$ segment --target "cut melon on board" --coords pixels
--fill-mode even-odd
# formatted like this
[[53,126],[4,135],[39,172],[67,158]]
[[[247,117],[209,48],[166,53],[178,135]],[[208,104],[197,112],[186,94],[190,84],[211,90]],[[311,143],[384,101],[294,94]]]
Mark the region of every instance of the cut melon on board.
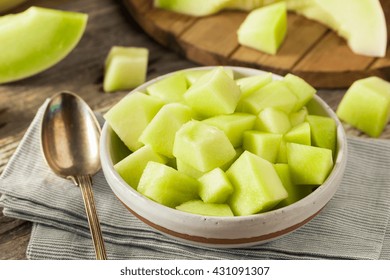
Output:
[[197,1],[191,0],[154,0],[154,7],[165,9],[176,12],[193,16],[204,16],[208,15],[213,14],[223,9],[230,0],[195,0]]

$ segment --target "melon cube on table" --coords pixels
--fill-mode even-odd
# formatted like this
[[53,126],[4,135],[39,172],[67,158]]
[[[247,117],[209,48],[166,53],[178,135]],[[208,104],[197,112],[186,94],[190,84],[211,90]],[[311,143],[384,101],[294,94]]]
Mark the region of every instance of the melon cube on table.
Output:
[[209,172],[198,178],[199,184],[199,193],[200,197],[204,202],[211,203],[225,203],[228,198],[233,191],[233,187],[224,171],[223,172],[220,168],[216,168]]
[[323,183],[326,179],[331,171],[333,167],[333,162],[332,151],[329,149],[293,143],[286,143],[287,150],[287,154],[288,164],[290,168],[291,177],[294,184],[303,185],[319,185]]
[[311,131],[310,126],[308,122],[304,122],[294,127],[290,130],[284,135],[284,138],[286,142],[290,142],[307,145],[311,146]]
[[[194,69],[196,70],[184,70],[180,73],[183,73],[185,76],[187,83],[188,87],[189,87],[195,83],[199,78],[206,74],[211,72],[213,70],[209,69],[198,70]],[[232,69],[231,68],[221,67],[223,66],[219,67],[231,78],[234,79],[234,73]]]
[[372,137],[379,137],[389,120],[390,116],[390,83],[378,77],[371,77],[359,80],[353,83],[344,96],[339,105],[336,112],[340,119],[362,131]]
[[260,88],[260,89],[246,97],[240,100],[239,105],[237,108],[237,111],[250,113],[253,114],[257,114],[264,109],[268,107],[272,107],[283,111],[288,114],[292,112],[296,108],[297,98],[291,91],[283,81],[275,80]]
[[255,129],[261,131],[273,133],[283,134],[291,129],[291,124],[288,115],[284,112],[274,108],[271,107],[263,109],[259,114],[255,124]]
[[171,103],[163,106],[155,116],[150,122],[139,137],[139,141],[143,143],[151,146],[156,152],[168,157],[173,158],[173,146],[175,138],[176,133],[182,126],[184,124],[192,119],[193,114],[191,109],[187,106],[182,104],[176,103]]
[[229,206],[229,205],[225,204],[213,203],[206,203],[201,200],[194,200],[186,202],[178,206],[176,206],[176,209],[182,211],[194,214],[202,215],[207,216],[234,216],[234,215]]
[[104,117],[114,131],[129,149],[133,152],[144,145],[138,140],[142,132],[164,104],[159,98],[153,97],[140,92],[134,92],[134,93],[127,95],[111,108],[104,116]]
[[306,108],[305,106],[300,109],[300,110],[290,113],[289,116],[290,122],[293,127],[306,121],[306,118],[308,114],[307,106]]
[[237,31],[238,41],[241,45],[256,49],[272,55],[276,54],[285,37],[287,30],[287,10],[285,2],[281,2],[252,10],[248,15]]
[[280,144],[283,136],[282,134],[271,133],[256,131],[246,131],[244,134],[243,147],[244,149],[265,159],[272,163],[275,163],[278,155],[279,151]]
[[146,166],[149,161],[155,161],[164,164],[168,161],[165,157],[158,154],[148,145],[142,147],[133,153],[132,153],[114,165],[115,169],[118,173],[132,188],[137,189],[139,181],[144,170]]
[[192,200],[199,199],[199,188],[197,180],[179,172],[171,167],[156,162],[150,161],[145,168],[140,179],[137,190],[142,194],[151,199],[159,203],[169,207],[175,207],[187,201]]
[[294,111],[298,111],[299,110],[310,100],[311,100],[316,92],[316,89],[314,88],[304,80],[301,78],[292,74],[288,74],[284,77],[283,81],[291,91],[293,93],[294,93],[297,98],[296,107]]
[[278,207],[282,207],[290,205],[300,200],[308,195],[312,192],[312,186],[303,186],[294,184],[292,181],[288,164],[282,163],[278,163],[273,166],[282,182],[284,187],[288,193],[288,197],[281,201],[277,206]]
[[222,67],[217,67],[199,78],[186,92],[184,95],[185,102],[195,111],[205,117],[209,117],[224,114],[230,114],[234,112],[240,97],[241,93],[240,89],[234,80],[226,74]]
[[235,113],[227,115],[221,115],[210,118],[203,120],[203,122],[216,127],[222,130],[227,136],[234,147],[238,147],[242,145],[242,140],[244,131],[253,129],[256,120],[256,116],[251,114],[241,113],[237,112],[239,113]]
[[318,147],[325,148],[332,150],[333,154],[334,154],[336,150],[337,128],[335,120],[329,117],[313,115],[307,115],[307,121],[310,125],[312,144],[313,145]]
[[226,174],[233,186],[234,190],[229,199],[228,202],[234,214],[238,216],[249,215],[266,211],[271,209],[288,196],[288,194],[283,185],[272,164],[266,160],[246,150],[232,165],[227,171]]
[[272,73],[265,73],[259,75],[244,77],[236,80],[236,82],[239,86],[241,90],[241,99],[248,96],[259,89],[272,81]]
[[123,47],[115,46],[111,48],[105,62],[105,69],[103,86],[104,92],[114,92],[112,91],[131,89],[137,87],[145,82],[148,62],[148,48]]
[[149,95],[158,97],[167,103],[175,102],[179,102],[181,103],[185,101],[183,96],[187,89],[187,83],[186,78],[184,74],[180,72],[171,75],[167,77],[165,77],[158,81],[148,86],[146,90]]
[[197,120],[192,120],[183,125],[176,134],[173,150],[173,155],[179,160],[202,172],[207,172],[228,162],[237,154],[233,146],[224,132],[217,128]]

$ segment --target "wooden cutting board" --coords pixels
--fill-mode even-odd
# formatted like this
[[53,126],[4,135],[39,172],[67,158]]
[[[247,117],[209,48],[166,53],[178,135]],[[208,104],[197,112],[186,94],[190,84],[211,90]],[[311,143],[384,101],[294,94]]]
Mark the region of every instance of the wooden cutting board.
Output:
[[[248,13],[237,11],[223,11],[215,15],[200,18],[183,15],[153,7],[153,0],[121,0],[132,17],[141,27],[148,34],[159,43],[183,55],[190,60],[202,65],[235,65],[255,68],[273,72],[282,75],[293,73],[303,78],[317,88],[345,88],[350,86],[354,80],[369,76],[374,75],[390,80],[390,52],[383,58],[374,58],[354,54],[347,45],[345,40],[332,31],[320,24],[293,13],[288,13],[288,32],[283,44],[275,56],[270,55],[239,45],[236,36],[236,31]],[[382,5],[387,17],[390,18],[390,1],[383,0]]]

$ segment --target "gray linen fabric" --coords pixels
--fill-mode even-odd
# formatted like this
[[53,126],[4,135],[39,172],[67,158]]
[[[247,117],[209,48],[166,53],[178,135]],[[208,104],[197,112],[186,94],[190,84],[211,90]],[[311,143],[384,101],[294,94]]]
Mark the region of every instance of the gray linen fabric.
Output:
[[[109,259],[390,259],[390,228],[389,224],[390,208],[390,141],[348,138],[348,163],[342,183],[336,194],[319,215],[303,227],[288,235],[272,242],[250,248],[228,249],[214,249],[184,244],[159,233],[132,216],[115,197],[106,182],[101,171],[94,178],[94,193]],[[40,125],[43,109],[41,107],[21,143],[0,178],[0,206],[4,207],[4,215],[34,222],[32,234],[27,253],[28,259],[94,259],[94,252],[80,192],[70,181],[57,177],[45,164],[40,147]]]

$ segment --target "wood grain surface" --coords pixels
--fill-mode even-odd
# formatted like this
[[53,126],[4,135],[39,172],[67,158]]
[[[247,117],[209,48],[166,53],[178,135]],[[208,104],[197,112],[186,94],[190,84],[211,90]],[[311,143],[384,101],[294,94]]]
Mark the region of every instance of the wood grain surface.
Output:
[[[375,58],[354,54],[347,45],[345,40],[321,24],[293,13],[288,13],[288,30],[287,35],[281,47],[276,55],[269,55],[253,49],[239,45],[237,40],[236,31],[247,15],[247,12],[237,11],[222,11],[214,15],[203,17],[192,17],[153,7],[153,0],[123,0],[130,14],[149,35],[161,44],[168,47],[195,62],[204,65],[239,65],[271,71],[283,75],[290,73],[297,74],[318,88],[347,88],[354,80],[373,75],[381,76],[386,79],[390,78],[390,52],[383,58]],[[388,0],[383,0],[382,5],[389,19],[390,5]]]
[[[103,62],[110,48],[114,45],[147,47],[150,51],[147,80],[177,70],[199,65],[186,59],[184,55],[180,55],[176,52],[162,46],[146,35],[144,31],[130,18],[122,1],[108,0],[76,0],[72,1],[58,0],[31,0],[25,5],[14,11],[24,10],[28,5],[36,5],[60,9],[89,13],[89,22],[85,33],[82,39],[75,49],[62,61],[50,69],[32,77],[17,82],[0,85],[0,174],[1,174],[20,141],[33,118],[45,99],[62,90],[70,90],[76,92],[86,100],[93,110],[104,112],[125,95],[127,91],[105,94],[102,89],[103,73]],[[30,237],[31,223],[3,216],[0,208],[0,259],[25,259],[27,245]],[[343,95],[344,90],[322,90],[318,94],[335,110]],[[187,24],[191,24],[185,16],[181,22],[174,22],[171,26],[168,16],[167,22],[175,32],[181,33]],[[362,137],[366,136],[351,128],[346,126],[348,134]],[[390,139],[390,130],[388,126],[381,137]],[[203,25],[195,26],[200,31],[197,36],[201,36]],[[141,7],[143,1],[138,1]],[[165,32],[161,36],[166,36]]]

